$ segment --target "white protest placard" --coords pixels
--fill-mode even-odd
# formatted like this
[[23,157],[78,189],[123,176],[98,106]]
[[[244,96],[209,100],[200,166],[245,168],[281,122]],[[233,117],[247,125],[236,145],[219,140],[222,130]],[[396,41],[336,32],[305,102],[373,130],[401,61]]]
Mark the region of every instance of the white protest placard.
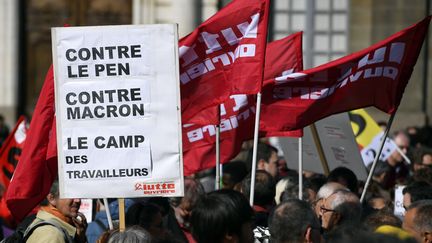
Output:
[[405,185],[395,185],[394,204],[394,215],[395,215],[400,218],[403,219],[403,218],[405,214],[405,209],[403,203],[403,189],[407,186]]
[[[374,160],[379,150],[381,143],[382,137],[384,136],[384,132],[381,132],[373,138],[371,143],[366,146],[367,147],[362,148],[361,153],[363,161],[365,165],[365,166],[369,166]],[[383,161],[387,160],[388,157],[395,151],[396,151],[396,146],[397,146],[391,139],[387,137],[380,155],[379,159]]]
[[[359,180],[365,180],[367,177],[366,169],[363,163],[350,123],[349,118],[347,113],[340,113],[321,120],[315,123],[317,131],[327,163],[330,171],[341,166],[351,169],[356,175]],[[324,170],[309,126],[304,128],[303,147],[303,166],[304,170],[324,174]],[[283,149],[285,158],[287,162],[288,168],[294,169],[298,169],[298,138],[280,138],[280,144]]]
[[52,28],[57,132],[58,166],[61,197],[68,198],[116,198],[154,196],[183,196],[183,169],[181,145],[181,128],[178,59],[178,43],[177,26],[173,24],[163,25],[143,25]]
[[81,204],[79,210],[79,212],[83,213],[86,218],[87,222],[92,222],[93,216],[93,200],[91,199],[81,199]]

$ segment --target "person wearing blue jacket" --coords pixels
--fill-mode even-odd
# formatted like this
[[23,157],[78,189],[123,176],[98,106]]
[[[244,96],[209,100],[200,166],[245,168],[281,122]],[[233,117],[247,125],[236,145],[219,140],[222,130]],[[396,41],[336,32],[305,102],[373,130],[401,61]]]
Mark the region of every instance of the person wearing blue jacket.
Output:
[[[97,240],[105,231],[109,230],[108,218],[105,210],[100,210],[95,216],[94,220],[90,223],[88,225],[86,232],[88,243],[96,243]],[[119,217],[119,213],[118,200],[114,199],[108,199],[110,212],[113,223],[115,229],[118,224]],[[125,199],[125,211],[135,202],[131,199]]]

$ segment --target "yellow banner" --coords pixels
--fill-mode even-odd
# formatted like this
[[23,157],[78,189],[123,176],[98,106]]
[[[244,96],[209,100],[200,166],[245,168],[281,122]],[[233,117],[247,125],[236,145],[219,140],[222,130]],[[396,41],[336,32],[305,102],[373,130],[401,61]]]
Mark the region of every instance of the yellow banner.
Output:
[[376,136],[383,131],[379,126],[367,112],[363,109],[354,110],[349,112],[349,116],[351,121],[351,125],[357,142],[360,146],[365,147],[371,143],[375,136]]

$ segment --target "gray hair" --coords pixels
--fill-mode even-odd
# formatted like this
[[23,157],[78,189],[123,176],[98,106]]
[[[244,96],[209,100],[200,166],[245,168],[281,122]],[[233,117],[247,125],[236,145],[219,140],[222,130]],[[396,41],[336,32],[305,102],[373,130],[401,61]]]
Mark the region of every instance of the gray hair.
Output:
[[117,231],[113,233],[110,237],[108,241],[108,243],[150,243],[151,241],[151,237],[149,233],[141,227],[136,225],[125,229],[127,230],[123,232]]
[[334,198],[332,202],[331,203],[331,207],[332,209],[336,209],[336,208],[344,203],[355,203],[360,204],[359,198],[353,193],[349,191],[345,190],[336,190],[331,196],[335,195],[334,196]]
[[331,209],[335,210],[336,212],[340,214],[341,218],[339,224],[339,225],[346,224],[355,224],[360,222],[362,210],[361,204],[359,198],[353,193],[349,191],[343,190],[338,190],[332,195],[333,199],[330,205]]
[[418,232],[431,232],[432,230],[432,200],[422,200],[414,202],[410,205],[408,210],[415,209],[417,210],[413,221],[415,230]]
[[327,198],[337,191],[338,190],[348,190],[346,187],[336,182],[329,182],[325,184],[319,189],[319,190],[317,194],[317,199],[323,199]]

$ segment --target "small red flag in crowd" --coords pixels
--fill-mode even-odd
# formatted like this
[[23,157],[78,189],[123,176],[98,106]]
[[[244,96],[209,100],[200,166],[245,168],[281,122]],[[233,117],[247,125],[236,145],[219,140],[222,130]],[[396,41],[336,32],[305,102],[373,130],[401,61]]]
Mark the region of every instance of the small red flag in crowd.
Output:
[[0,176],[0,182],[4,187],[5,191],[9,185],[10,180],[17,164],[23,148],[26,137],[27,127],[27,123],[25,118],[22,115],[18,120],[14,128],[5,141],[0,149],[0,163],[1,167]]
[[301,72],[297,72],[278,77],[271,83],[265,84],[262,91],[263,95],[263,106],[276,104],[273,109],[262,110],[261,116],[274,117],[277,122],[272,123],[268,129],[275,130],[292,130],[302,128],[330,115],[365,107],[373,106],[389,114],[396,112],[418,56],[427,31],[431,17],[429,16],[420,22],[395,34],[388,38],[366,49],[323,65]]
[[[27,131],[27,122],[23,115],[18,120],[14,128],[5,141],[3,145],[0,150],[0,160],[1,166],[0,179],[5,191],[6,192],[15,169],[20,158],[21,153],[25,143]],[[8,226],[13,226],[17,223],[12,216],[6,204],[5,197],[3,196],[0,201],[0,216]]]
[[[190,34],[179,41],[180,67],[181,97],[182,119],[188,121],[199,112],[205,108],[221,104],[233,94],[255,94],[259,92],[262,84],[262,73],[264,65],[264,55],[266,46],[269,5],[269,0],[234,0],[202,24]],[[218,124],[218,117],[213,117],[211,124]]]
[[54,79],[52,65],[46,76],[44,84],[41,91],[27,135],[26,141],[18,164],[16,168],[6,194],[6,203],[14,218],[20,221],[35,207],[43,200],[48,193],[53,181],[57,176],[57,162],[56,157],[47,156],[49,142],[56,139],[51,133],[54,120]]

